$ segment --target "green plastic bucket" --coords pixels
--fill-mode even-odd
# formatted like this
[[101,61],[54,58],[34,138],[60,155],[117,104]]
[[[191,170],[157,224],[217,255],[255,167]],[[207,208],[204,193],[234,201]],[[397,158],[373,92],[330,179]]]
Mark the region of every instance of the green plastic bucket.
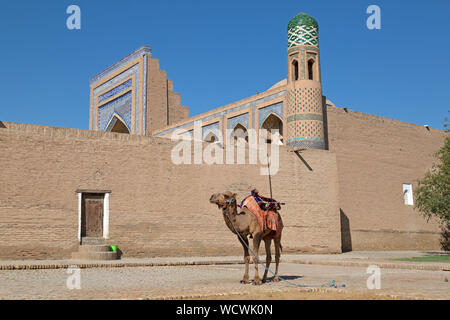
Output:
[[110,247],[111,251],[116,252],[117,250],[117,245],[110,245]]

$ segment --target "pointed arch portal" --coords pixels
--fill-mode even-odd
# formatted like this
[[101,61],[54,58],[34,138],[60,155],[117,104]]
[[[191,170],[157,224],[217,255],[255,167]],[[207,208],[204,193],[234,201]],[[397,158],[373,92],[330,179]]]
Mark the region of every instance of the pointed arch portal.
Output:
[[213,132],[209,132],[205,138],[204,141],[213,143],[215,142],[219,142],[219,140],[217,136]]
[[273,113],[270,113],[264,121],[261,126],[261,129],[266,129],[267,131],[267,142],[270,143],[272,139],[271,134],[272,136],[272,130],[278,130],[278,132],[280,136],[280,140],[283,141],[283,122],[278,116]]
[[114,115],[109,124],[107,127],[106,131],[111,132],[121,133],[125,133],[129,134],[131,132],[130,131],[123,121],[116,115]]
[[246,128],[240,123],[238,123],[234,128],[232,134],[233,141],[236,143],[239,138],[241,138],[248,142],[248,133]]

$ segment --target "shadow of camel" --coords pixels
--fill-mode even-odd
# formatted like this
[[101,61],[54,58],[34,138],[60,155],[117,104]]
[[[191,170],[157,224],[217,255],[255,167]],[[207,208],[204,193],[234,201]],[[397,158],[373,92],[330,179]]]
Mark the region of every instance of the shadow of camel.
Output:
[[[289,281],[299,279],[304,277],[302,276],[290,275],[284,276],[286,275],[279,275],[280,281],[280,282],[283,281],[281,278]],[[269,283],[273,282],[274,276],[270,277],[268,277],[265,283]]]

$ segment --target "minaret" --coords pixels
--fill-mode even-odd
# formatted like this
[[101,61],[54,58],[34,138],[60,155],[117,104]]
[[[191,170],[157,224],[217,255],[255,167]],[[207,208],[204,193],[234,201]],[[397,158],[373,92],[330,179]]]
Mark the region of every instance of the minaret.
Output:
[[315,19],[305,13],[300,13],[290,20],[288,24],[288,42],[287,107],[286,121],[287,127],[287,136],[286,142],[288,146],[299,148],[325,149],[324,123],[322,105],[323,106],[320,67],[320,61],[318,31],[318,24]]

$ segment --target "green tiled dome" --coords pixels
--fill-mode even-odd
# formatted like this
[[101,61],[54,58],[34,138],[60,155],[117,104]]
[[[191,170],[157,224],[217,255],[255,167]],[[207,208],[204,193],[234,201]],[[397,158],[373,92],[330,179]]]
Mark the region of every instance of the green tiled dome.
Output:
[[302,45],[307,45],[314,46],[318,47],[319,43],[318,34],[318,24],[316,20],[310,16],[304,13],[300,13],[290,20],[288,24],[288,48],[295,46]]
[[318,24],[316,20],[312,17],[304,13],[300,13],[294,17],[289,21],[288,26],[288,30],[296,26],[304,26],[318,28]]

